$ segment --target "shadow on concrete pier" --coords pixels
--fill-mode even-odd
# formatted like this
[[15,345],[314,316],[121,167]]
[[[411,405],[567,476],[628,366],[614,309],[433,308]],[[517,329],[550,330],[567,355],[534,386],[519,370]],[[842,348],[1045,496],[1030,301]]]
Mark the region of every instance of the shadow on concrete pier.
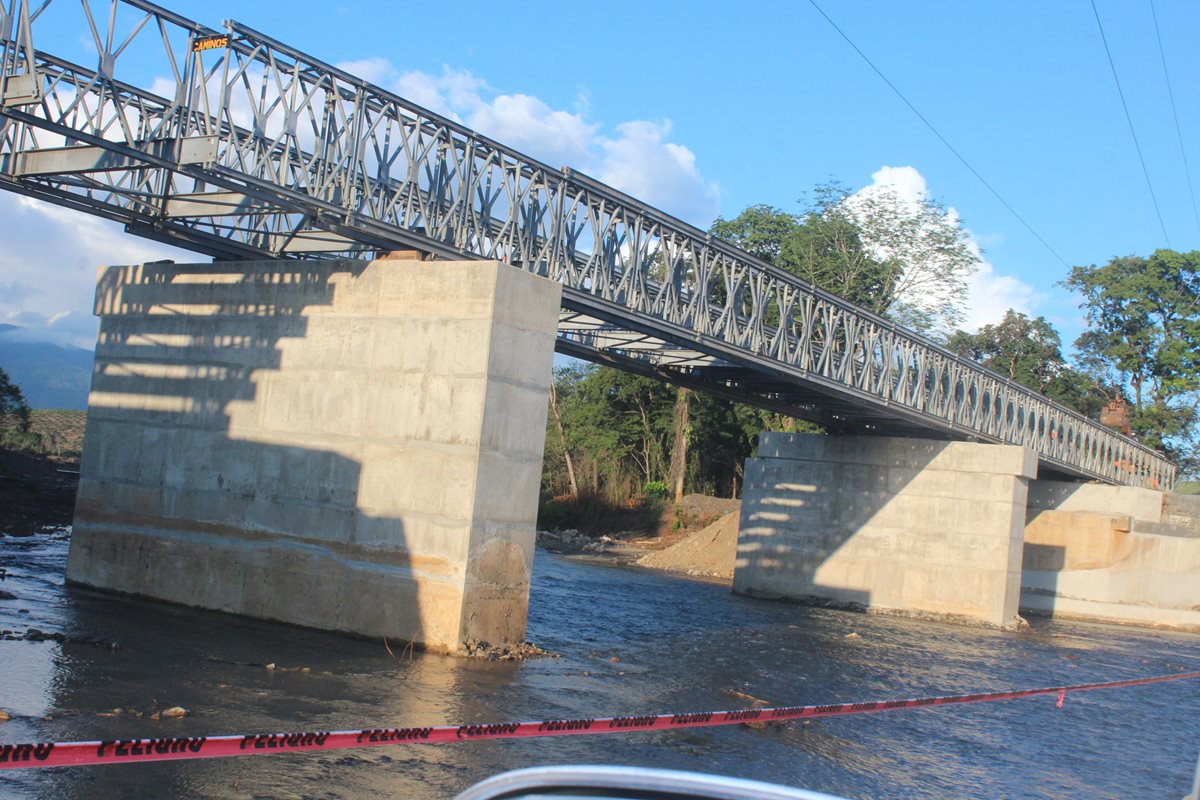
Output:
[[452,651],[470,638],[500,643],[523,640],[546,404],[559,292],[557,285],[498,264],[395,261],[269,262],[198,265],[152,264],[102,270],[95,309],[101,320],[68,579],[79,584],[324,629],[401,639]]

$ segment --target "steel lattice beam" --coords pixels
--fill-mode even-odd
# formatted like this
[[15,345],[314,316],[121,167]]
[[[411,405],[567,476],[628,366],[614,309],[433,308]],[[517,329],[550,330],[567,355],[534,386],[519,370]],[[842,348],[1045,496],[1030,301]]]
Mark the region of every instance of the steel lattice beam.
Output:
[[[124,222],[128,230],[221,258],[369,257],[379,249],[416,248],[443,258],[494,258],[561,283],[565,295],[559,350],[856,431],[961,438],[1031,447],[1048,470],[1086,478],[1168,489],[1176,469],[1159,454],[917,335],[771,266],[701,231],[579,173],[550,167],[234,21],[213,30],[142,0],[84,0],[78,4],[0,0],[0,186]],[[90,31],[98,58],[92,67],[77,64],[34,47],[57,30]],[[156,91],[121,80],[133,52],[160,75]]]

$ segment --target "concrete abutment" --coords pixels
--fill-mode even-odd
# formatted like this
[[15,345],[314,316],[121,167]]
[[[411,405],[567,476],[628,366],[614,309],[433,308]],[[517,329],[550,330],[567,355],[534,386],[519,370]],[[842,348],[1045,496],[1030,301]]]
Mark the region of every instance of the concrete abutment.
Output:
[[67,579],[98,588],[329,630],[415,642],[433,649],[456,651],[469,639],[505,644],[524,640],[548,392],[561,289],[557,284],[496,262],[377,260],[142,265],[101,270],[95,309],[101,320]]
[[1026,529],[1021,601],[1023,613],[1073,619],[1200,632],[1200,499],[1140,488],[1038,481],[1031,484]]
[[1036,454],[1022,447],[896,438],[773,433],[760,434],[759,455],[747,462],[733,590],[743,594],[860,607],[876,611],[998,627],[1018,627],[1022,549],[1028,481],[1036,475]]

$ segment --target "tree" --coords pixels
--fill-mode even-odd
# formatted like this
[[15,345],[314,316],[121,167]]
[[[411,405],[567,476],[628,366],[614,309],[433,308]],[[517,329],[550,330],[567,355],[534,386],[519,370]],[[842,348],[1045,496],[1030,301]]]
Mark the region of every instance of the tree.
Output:
[[836,207],[857,223],[860,237],[876,261],[885,264],[892,282],[887,300],[880,311],[909,328],[926,333],[951,330],[962,321],[968,289],[967,281],[979,268],[982,253],[970,240],[955,212],[947,209],[925,193],[913,198],[902,197],[891,185],[873,186],[853,195],[843,194]]
[[1067,367],[1061,351],[1061,341],[1059,335],[1044,317],[1033,319],[1010,308],[999,323],[986,325],[973,335],[959,330],[947,340],[947,347],[960,355],[966,356],[1007,377],[1042,394]]
[[737,497],[744,478],[744,464],[746,459],[754,454],[757,443],[758,432],[765,429],[776,429],[768,418],[768,413],[746,405],[697,392],[693,398],[692,421],[692,444],[689,473],[693,491],[714,495]]
[[967,236],[956,215],[926,195],[907,199],[888,186],[877,186],[853,194],[836,182],[816,186],[812,201],[806,201],[799,216],[765,205],[750,206],[732,220],[717,218],[710,231],[755,256],[857,304],[925,333],[952,327],[962,319],[969,277],[979,268],[980,255]]
[[718,216],[709,230],[716,236],[738,247],[753,256],[773,265],[795,272],[795,265],[783,257],[785,244],[803,222],[801,218],[765,204],[748,206],[734,219],[728,221]]
[[765,205],[750,206],[732,220],[718,218],[711,227],[712,233],[749,253],[802,279],[868,309],[882,313],[889,302],[895,281],[894,266],[875,261],[860,238],[858,225],[834,202],[834,189],[818,187],[818,202],[799,216]]
[[543,491],[546,496],[588,500],[597,498],[620,507],[637,500],[650,487],[659,486],[678,500],[687,491],[737,496],[744,477],[744,460],[753,455],[759,430],[814,430],[795,420],[707,394],[683,389],[606,367],[583,365],[557,369],[548,417],[543,472]]
[[30,424],[30,410],[19,387],[11,381],[4,370],[0,368],[0,435],[13,431],[22,432],[27,432]]
[[1110,401],[1124,399],[1123,390],[1095,371],[1071,367],[1062,354],[1060,335],[1044,317],[1033,319],[1010,308],[999,323],[986,325],[973,334],[959,330],[947,340],[946,346],[958,354],[972,359],[1022,385],[1094,419]]
[[579,491],[573,462],[567,442],[561,415],[558,405],[557,388],[556,389],[557,375],[556,379],[551,381],[549,398],[551,417],[555,425],[557,432],[568,480],[569,495],[572,500],[577,500],[579,496]]
[[547,422],[547,441],[558,445],[546,449],[543,474],[543,489],[552,494],[568,493],[574,497],[584,494],[605,496],[611,502],[624,503],[639,495],[647,483],[664,481],[668,467],[667,454],[672,444],[674,430],[673,417],[676,394],[673,388],[658,381],[610,368],[587,365],[556,370],[552,409]]
[[1089,370],[1067,365],[1053,380],[1046,389],[1046,396],[1068,407],[1093,420],[1099,420],[1104,409],[1114,400],[1123,405],[1129,405],[1127,394],[1122,386],[1114,384],[1103,375]]
[[1102,266],[1074,266],[1063,285],[1082,294],[1089,328],[1075,341],[1081,361],[1119,386],[1128,386],[1133,401],[1132,429],[1144,443],[1161,450],[1186,465],[1195,455],[1200,379],[1200,250],[1183,253],[1162,249],[1145,258],[1134,256],[1114,258]]
[[692,432],[690,419],[691,393],[687,388],[679,387],[677,391],[673,414],[673,432],[670,461],[669,486],[673,487],[675,503],[681,503],[684,493],[688,462],[688,449]]

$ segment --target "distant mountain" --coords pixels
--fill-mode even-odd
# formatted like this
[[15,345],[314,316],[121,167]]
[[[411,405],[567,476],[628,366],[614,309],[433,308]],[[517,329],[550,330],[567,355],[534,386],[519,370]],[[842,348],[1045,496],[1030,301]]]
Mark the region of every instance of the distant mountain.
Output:
[[58,408],[86,410],[94,356],[93,352],[76,347],[65,347],[45,342],[25,342],[6,335],[18,327],[0,322],[0,366],[21,390],[30,408]]

